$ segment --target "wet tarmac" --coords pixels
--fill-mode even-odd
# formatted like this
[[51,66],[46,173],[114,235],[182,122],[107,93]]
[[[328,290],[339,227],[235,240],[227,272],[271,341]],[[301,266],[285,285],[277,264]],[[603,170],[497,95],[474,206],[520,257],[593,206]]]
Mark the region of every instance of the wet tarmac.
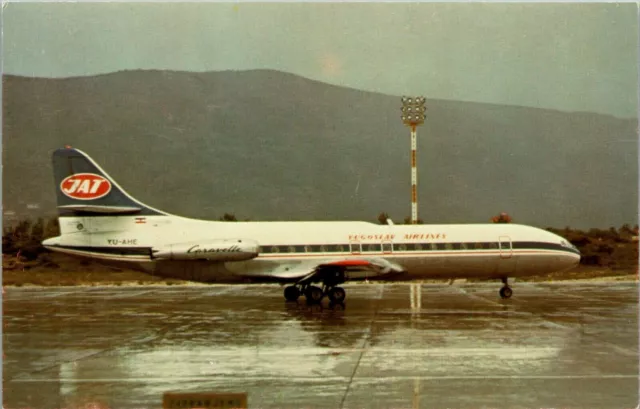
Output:
[[108,287],[68,288],[7,288],[4,297],[4,408],[161,408],[163,392],[248,392],[249,408],[629,408],[638,406],[638,291],[636,283],[557,284],[515,283],[513,299],[501,300],[497,294],[499,283],[454,285],[371,284],[347,286],[346,308],[342,311],[285,302],[279,286]]

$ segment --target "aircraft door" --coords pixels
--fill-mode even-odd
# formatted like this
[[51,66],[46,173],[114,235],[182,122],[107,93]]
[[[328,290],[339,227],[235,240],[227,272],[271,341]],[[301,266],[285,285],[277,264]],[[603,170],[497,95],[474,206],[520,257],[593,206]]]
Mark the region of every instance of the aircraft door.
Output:
[[499,238],[500,256],[501,259],[508,259],[512,257],[512,249],[511,240],[509,236],[500,236]]
[[512,242],[509,236],[499,236],[499,243],[500,257],[498,261],[498,267],[497,271],[501,276],[508,277],[515,274],[516,270],[516,266],[517,258],[513,256]]
[[393,251],[393,243],[390,241],[384,241],[383,240],[382,245],[383,254],[391,254]]
[[352,240],[349,244],[350,248],[350,251],[352,255],[360,255],[362,250],[361,248],[361,244],[360,242],[356,240]]

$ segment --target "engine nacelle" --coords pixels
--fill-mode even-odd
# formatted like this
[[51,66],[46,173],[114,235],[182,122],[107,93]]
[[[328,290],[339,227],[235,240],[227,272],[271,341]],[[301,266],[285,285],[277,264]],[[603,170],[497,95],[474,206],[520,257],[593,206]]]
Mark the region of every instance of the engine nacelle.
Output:
[[242,261],[256,258],[259,252],[259,245],[255,240],[239,239],[223,239],[219,240],[204,240],[185,243],[170,244],[161,248],[152,248],[153,258],[177,260],[185,260],[204,259],[214,261]]

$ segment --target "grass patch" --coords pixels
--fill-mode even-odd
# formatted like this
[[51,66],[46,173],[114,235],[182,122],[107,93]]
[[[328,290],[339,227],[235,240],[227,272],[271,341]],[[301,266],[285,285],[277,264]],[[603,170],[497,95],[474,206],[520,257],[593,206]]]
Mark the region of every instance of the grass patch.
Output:
[[164,278],[129,269],[119,269],[102,265],[90,260],[79,259],[62,254],[51,254],[52,262],[55,266],[34,265],[17,261],[14,257],[4,255],[2,276],[3,286],[21,286],[25,285],[52,286],[99,285],[137,285],[160,284],[169,282],[176,283],[184,283],[184,281]]

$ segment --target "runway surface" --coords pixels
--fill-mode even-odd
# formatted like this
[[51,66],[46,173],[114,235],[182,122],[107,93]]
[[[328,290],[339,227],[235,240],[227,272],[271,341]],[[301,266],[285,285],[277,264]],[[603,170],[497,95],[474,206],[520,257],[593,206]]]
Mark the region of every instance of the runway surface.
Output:
[[638,291],[636,283],[552,284],[515,283],[513,299],[501,300],[498,295],[499,283],[454,285],[367,284],[347,286],[346,308],[342,311],[309,307],[301,300],[299,304],[285,303],[280,286],[251,286],[7,288],[4,297],[4,408],[161,408],[163,392],[248,392],[249,408],[632,408],[638,406]]

